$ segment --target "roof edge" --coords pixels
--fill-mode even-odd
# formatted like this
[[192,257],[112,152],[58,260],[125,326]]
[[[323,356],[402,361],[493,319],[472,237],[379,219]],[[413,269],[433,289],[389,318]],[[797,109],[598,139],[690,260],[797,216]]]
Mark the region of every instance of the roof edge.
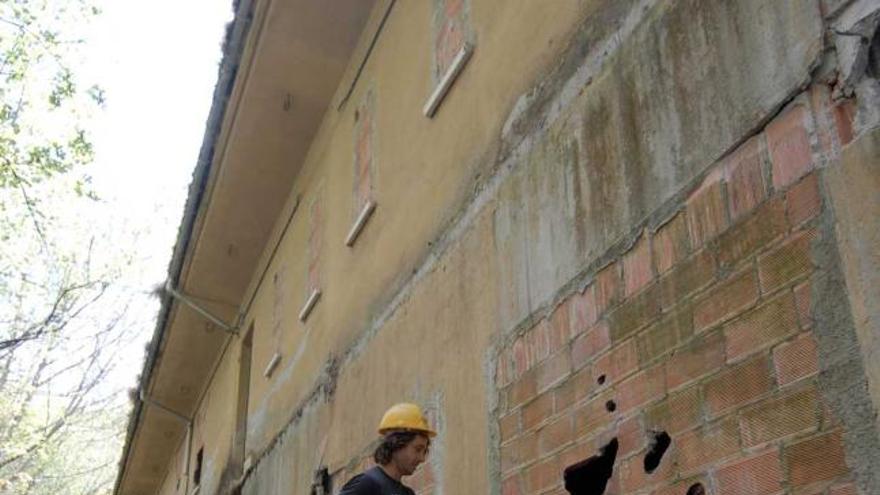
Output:
[[[232,5],[235,17],[227,24],[222,51],[222,55],[210,110],[206,123],[204,137],[194,170],[182,216],[177,238],[169,264],[167,280],[171,281],[173,286],[178,286],[185,259],[193,237],[196,220],[200,211],[212,169],[217,141],[221,132],[228,105],[235,83],[249,33],[253,22],[256,0],[233,0]],[[153,335],[148,346],[143,369],[138,379],[137,390],[143,390],[149,382],[164,338],[172,306],[173,299],[163,292]],[[118,495],[125,474],[133,442],[143,410],[143,403],[139,394],[135,394],[133,410],[130,414],[125,441],[113,492]]]

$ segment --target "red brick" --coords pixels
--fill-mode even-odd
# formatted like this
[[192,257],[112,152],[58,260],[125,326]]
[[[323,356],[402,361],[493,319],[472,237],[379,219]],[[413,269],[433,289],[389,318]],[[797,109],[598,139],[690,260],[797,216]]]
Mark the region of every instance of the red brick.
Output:
[[517,472],[502,481],[501,490],[501,495],[525,495],[525,493],[521,476]]
[[856,486],[852,483],[847,483],[839,486],[832,487],[830,491],[830,495],[858,495]]
[[617,410],[622,414],[627,412],[635,408],[651,402],[662,397],[666,391],[665,377],[660,366],[651,369],[643,371],[626,380],[616,387],[617,395],[616,399],[617,405]]
[[691,381],[696,380],[722,367],[725,361],[725,345],[723,335],[719,333],[715,333],[702,338],[697,339],[685,348],[678,350],[666,361],[665,366],[667,385],[670,390],[678,387]]
[[665,316],[662,320],[646,329],[637,336],[637,348],[640,366],[644,366],[676,348],[693,335],[693,314],[692,307],[688,304],[684,304]]
[[536,369],[536,379],[539,392],[543,391],[564,378],[570,374],[571,368],[570,354],[567,352],[560,352],[546,360]]
[[802,328],[811,328],[813,321],[811,313],[811,283],[808,281],[794,288],[794,292],[798,315],[799,322]]
[[545,393],[523,407],[522,412],[522,426],[524,430],[528,430],[552,416],[554,404],[554,398],[552,393]]
[[616,262],[599,271],[593,283],[588,290],[594,291],[594,298],[596,305],[597,315],[601,315],[611,306],[617,302],[620,296],[621,289],[620,274],[620,267]]
[[646,234],[643,234],[630,251],[625,254],[622,259],[622,265],[624,280],[624,292],[627,297],[637,292],[648,284],[653,278],[650,243]]
[[687,200],[687,211],[688,229],[692,247],[699,248],[707,241],[714,237],[727,227],[728,221],[722,190],[722,171],[718,169],[707,176],[703,183]]
[[658,403],[649,407],[645,412],[645,427],[649,429],[662,430],[672,435],[691,428],[700,423],[702,419],[702,402],[698,385],[684,389],[680,392],[670,395]]
[[815,231],[809,230],[793,235],[780,247],[758,258],[758,265],[762,291],[766,293],[808,274],[814,269],[810,254],[811,244],[816,235]]
[[549,356],[550,348],[549,330],[550,326],[546,320],[542,320],[525,334],[526,341],[529,358],[529,368],[532,368]]
[[542,455],[552,452],[573,441],[574,435],[573,419],[571,414],[565,414],[544,426],[539,429],[537,433],[538,434],[539,452]]
[[576,400],[576,389],[575,391],[576,380],[572,378],[569,378],[553,390],[554,398],[554,411],[559,412],[563,412],[574,404]]
[[850,99],[839,103],[833,106],[832,112],[837,132],[837,137],[841,145],[844,146],[848,144],[853,140],[854,136],[853,124],[857,110],[857,106],[854,100]]
[[528,373],[512,384],[508,390],[508,404],[511,409],[533,398],[537,392],[537,384],[534,373]]
[[581,293],[575,293],[571,298],[569,306],[570,312],[571,337],[575,337],[581,333],[586,331],[594,325],[597,320],[598,315],[595,297],[595,290],[591,287],[585,290]]
[[607,412],[605,405],[608,400],[614,399],[614,394],[610,391],[606,391],[589,400],[586,404],[575,409],[574,413],[575,429],[575,436],[592,435],[610,424],[614,418],[614,414]]
[[731,218],[735,220],[755,208],[766,196],[766,188],[763,175],[763,168],[762,143],[761,136],[755,136],[742,145],[729,157],[725,161],[725,173],[727,180],[728,201]]
[[531,433],[514,439],[507,443],[501,445],[500,450],[502,472],[507,472],[525,463],[527,463],[537,458],[538,452],[537,434]]
[[557,459],[553,458],[549,458],[532,466],[525,471],[526,488],[529,493],[537,493],[550,488],[560,482],[559,469]]
[[660,315],[661,308],[658,293],[660,289],[659,285],[653,285],[632,298],[622,302],[608,317],[611,339],[613,343],[622,341],[654,320]]
[[551,354],[561,349],[567,345],[571,334],[571,328],[570,311],[569,307],[571,299],[567,299],[555,308],[549,319],[549,348]]
[[507,351],[501,352],[496,363],[496,372],[495,376],[496,386],[499,388],[504,388],[511,383],[513,378],[512,363],[511,357]]
[[[614,469],[619,472],[620,487],[622,491],[618,493],[628,494],[637,492],[642,493],[640,490],[660,484],[665,484],[672,480],[676,474],[675,453],[674,449],[670,449],[664,456],[661,463],[653,473],[646,473],[643,464],[643,456],[635,456],[620,462]],[[684,494],[686,491],[682,491],[676,495]]]
[[841,433],[837,431],[825,434],[791,445],[785,449],[785,460],[789,470],[790,483],[794,486],[802,486],[821,481],[833,480],[848,473]]
[[647,487],[651,486],[653,480],[645,472],[640,458],[633,457],[619,462],[615,470],[619,472],[620,486],[624,493],[634,493]]
[[752,305],[758,297],[758,291],[757,278],[753,270],[748,269],[732,276],[711,289],[707,294],[699,299],[695,306],[694,313],[694,330],[699,332],[726,320]]
[[817,346],[812,334],[808,332],[800,335],[793,340],[781,345],[774,350],[774,360],[777,378],[781,386],[818,373],[818,363]]
[[528,346],[527,341],[525,336],[519,336],[511,347],[510,351],[513,364],[514,377],[521,377],[530,367]]
[[595,447],[591,441],[580,441],[563,450],[558,456],[560,467],[563,469],[568,466],[575,464],[591,456],[595,451]]
[[818,177],[816,173],[811,173],[795,185],[786,193],[785,198],[789,222],[793,225],[798,225],[816,216],[821,211],[821,199],[818,184]]
[[500,438],[502,443],[517,435],[520,430],[520,418],[519,411],[515,411],[503,417],[499,421]]
[[593,378],[597,380],[600,375],[605,375],[606,379],[606,383],[614,383],[638,369],[638,361],[636,348],[634,340],[631,339],[613,348],[608,352],[597,358],[593,366]]
[[700,468],[717,462],[739,451],[739,436],[735,419],[728,418],[718,422],[693,430],[683,433],[673,440],[673,445],[677,447],[679,467],[682,475],[686,475],[697,472]]
[[615,435],[619,442],[619,449],[617,453],[617,458],[624,458],[642,449],[646,442],[645,430],[641,425],[640,418],[636,415],[620,422]]
[[447,0],[447,7],[443,10],[444,14],[438,21],[439,23],[436,34],[434,48],[436,69],[438,78],[443,76],[457,53],[463,45],[465,39],[464,32],[464,22],[463,18],[460,14],[461,10],[461,0]]
[[679,212],[654,233],[651,243],[655,266],[658,273],[662,274],[669,270],[677,263],[685,258],[689,251],[689,243],[686,220],[684,212]]
[[689,479],[678,481],[673,484],[666,486],[652,492],[652,495],[679,495],[688,494],[693,486],[699,484],[703,486],[706,495],[711,495],[710,485],[704,476],[698,476]]
[[783,201],[777,197],[765,203],[751,216],[722,234],[718,239],[719,260],[723,266],[731,266],[751,256],[774,240],[784,235],[787,230],[787,223],[785,217],[785,210]]
[[587,397],[592,394],[597,387],[597,383],[593,376],[592,369],[591,367],[587,366],[576,373],[570,380],[574,385],[574,401],[576,402]]
[[784,474],[780,462],[780,455],[777,449],[773,449],[759,455],[743,460],[739,460],[728,464],[718,470],[716,476],[718,491],[718,495],[767,495],[783,491]]
[[813,166],[812,154],[807,126],[810,113],[800,104],[795,104],[774,120],[768,125],[766,131],[768,147],[772,164],[773,185],[778,190],[791,184],[811,170]]
[[818,426],[819,414],[819,407],[818,398],[814,389],[808,388],[769,400],[761,402],[756,406],[741,414],[740,419],[743,441],[746,446],[753,446],[802,432],[814,429]]
[[773,388],[773,382],[769,360],[768,356],[760,356],[748,362],[726,370],[709,381],[705,387],[706,401],[711,416],[718,416],[731,409],[753,401],[768,393]]
[[609,326],[605,322],[601,322],[573,341],[571,346],[572,364],[574,369],[578,369],[588,362],[600,352],[606,349],[610,346]]
[[696,291],[705,287],[715,280],[716,272],[716,261],[712,252],[705,248],[678,264],[666,275],[660,279],[661,305],[664,310],[687,298]]
[[732,361],[770,346],[798,332],[797,313],[793,295],[789,292],[783,292],[754,309],[729,323],[723,330],[727,340],[727,358]]

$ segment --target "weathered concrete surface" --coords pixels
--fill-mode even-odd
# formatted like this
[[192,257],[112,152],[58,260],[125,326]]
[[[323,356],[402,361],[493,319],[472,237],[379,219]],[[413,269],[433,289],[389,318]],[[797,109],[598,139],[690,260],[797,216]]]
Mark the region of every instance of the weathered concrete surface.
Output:
[[[755,130],[807,81],[822,49],[821,18],[817,2],[752,0],[737,2],[662,2],[645,11],[625,12],[616,21],[625,24],[634,16],[641,16],[631,35],[623,40],[595,74],[586,75],[586,85],[574,101],[547,104],[546,114],[563,107],[564,115],[547,130],[538,126],[533,147],[528,139],[522,146],[528,148],[512,179],[502,189],[495,223],[500,256],[507,260],[501,281],[500,326],[507,331],[551,298],[554,291],[645,218],[684,185],[695,179],[707,166]],[[586,22],[584,40],[600,40],[608,29],[607,18],[601,23]],[[523,116],[540,121],[544,116],[522,111]],[[510,124],[508,128],[528,128],[526,124]]]
[[880,130],[873,130],[845,148],[839,165],[828,170],[826,175],[829,195],[833,203],[835,227],[853,320],[874,406],[875,416],[880,409]]

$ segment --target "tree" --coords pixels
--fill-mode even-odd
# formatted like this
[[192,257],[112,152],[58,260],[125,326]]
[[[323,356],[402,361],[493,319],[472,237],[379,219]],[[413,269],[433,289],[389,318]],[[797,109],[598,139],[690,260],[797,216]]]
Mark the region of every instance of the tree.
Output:
[[106,494],[112,485],[128,404],[111,380],[118,350],[132,339],[133,326],[127,313],[130,296],[119,287],[130,254],[113,250],[113,235],[89,222],[85,213],[96,207],[97,198],[90,192],[86,166],[94,156],[85,125],[93,112],[104,104],[104,92],[96,86],[81,86],[72,64],[83,41],[72,34],[98,12],[85,0],[0,0],[0,257],[0,494]]

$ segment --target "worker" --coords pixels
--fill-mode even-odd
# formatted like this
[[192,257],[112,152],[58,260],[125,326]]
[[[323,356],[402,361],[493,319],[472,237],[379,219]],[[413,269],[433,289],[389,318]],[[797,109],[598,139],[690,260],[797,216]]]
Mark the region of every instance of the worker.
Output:
[[424,462],[428,454],[431,440],[436,434],[430,427],[419,405],[408,403],[400,403],[389,408],[381,420],[378,431],[382,438],[373,455],[376,465],[351,479],[342,489],[339,495],[414,495],[414,491],[401,482],[402,477],[412,475],[420,464]]

